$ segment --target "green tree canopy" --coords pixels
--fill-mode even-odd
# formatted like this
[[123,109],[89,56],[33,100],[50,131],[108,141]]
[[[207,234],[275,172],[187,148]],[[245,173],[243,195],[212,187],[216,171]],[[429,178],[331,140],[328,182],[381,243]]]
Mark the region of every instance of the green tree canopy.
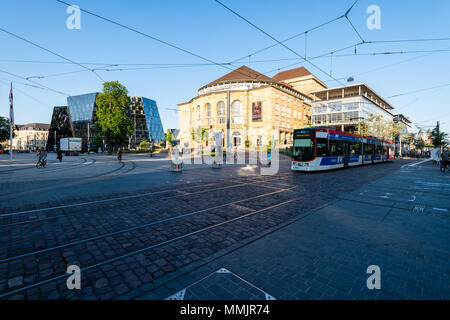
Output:
[[404,129],[405,125],[401,123],[396,123],[392,121],[387,121],[380,115],[376,116],[371,114],[368,118],[361,122],[359,122],[358,127],[355,131],[356,133],[360,132],[362,136],[372,136],[376,137],[380,139],[393,141],[397,136],[399,136]]
[[431,139],[434,146],[439,147],[447,147],[448,145],[448,134],[444,132],[440,131],[436,126],[431,132]]
[[121,143],[126,141],[133,131],[133,125],[131,120],[127,116],[127,112],[130,105],[130,101],[126,87],[117,81],[112,81],[110,82],[105,82],[104,85],[103,92],[99,94],[96,101],[98,108],[97,113],[96,111],[97,119],[96,126],[101,130],[107,141],[115,143]]
[[149,149],[150,147],[150,142],[148,141],[142,141],[139,146],[141,149]]
[[170,147],[173,147],[173,141],[172,143],[173,137],[172,131],[169,130],[166,134],[165,137],[165,139]]
[[[9,140],[10,136],[10,121],[8,118],[0,116],[0,143],[5,141]],[[13,132],[13,138],[15,133],[16,132]]]

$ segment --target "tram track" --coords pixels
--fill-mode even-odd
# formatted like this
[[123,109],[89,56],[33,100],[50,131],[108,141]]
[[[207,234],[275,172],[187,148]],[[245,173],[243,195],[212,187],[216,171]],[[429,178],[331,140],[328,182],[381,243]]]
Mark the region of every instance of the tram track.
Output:
[[[216,182],[199,186],[193,186],[176,189],[168,189],[154,192],[144,193],[104,199],[64,205],[14,212],[4,213],[0,214],[0,219],[4,218],[44,212],[80,207],[84,206],[97,205],[110,202],[121,201],[125,201],[157,195],[172,192],[184,192],[181,194],[174,195],[153,199],[152,201],[168,200],[169,199],[185,197],[212,191],[223,190],[248,185],[257,184],[257,181],[243,182],[241,181],[236,184],[232,181],[225,180],[226,183],[231,183],[231,185],[227,185],[223,187],[209,189],[207,190],[202,190],[195,192],[185,192],[186,189],[200,188],[218,184]],[[7,224],[0,224],[1,229],[16,225],[47,221],[61,217],[67,217],[74,214],[80,213],[82,212],[75,212],[71,213],[63,212],[61,214],[40,219],[29,219],[25,221]],[[264,187],[275,189],[282,189],[272,186],[266,186]],[[241,178],[240,180],[249,178]],[[288,187],[292,187],[290,184]],[[126,203],[122,204],[126,206]]]
[[[100,180],[97,178],[101,177],[106,176],[112,173],[116,172],[120,170],[125,166],[125,162],[121,162],[118,168],[113,169],[113,170],[92,176],[88,177],[82,178],[77,179],[76,182],[72,182],[62,181],[58,183],[52,185],[48,187],[44,187],[39,189],[39,191],[50,190],[57,188],[61,186],[68,186],[75,185],[83,183],[87,183],[94,182]],[[3,194],[1,199],[0,200],[7,200],[13,196],[14,198],[26,195],[27,194],[34,193],[37,191],[34,189],[30,190],[26,190],[21,192],[15,192],[4,194]],[[132,170],[136,167],[134,166]],[[4,195],[8,197],[3,197]]]
[[[61,167],[48,167],[44,168],[46,173],[50,173],[57,172],[63,170],[69,170],[75,167],[84,165],[88,166],[93,164],[97,161],[96,160],[91,158],[92,162],[88,164],[85,163],[89,160],[85,158],[79,158],[83,160],[82,162],[78,162],[74,164],[70,164],[69,166],[60,168]],[[36,169],[35,162],[31,165],[28,163],[25,164],[30,165],[30,167],[26,168],[22,168],[12,169],[5,171],[1,171],[0,174],[6,174],[12,172],[21,171],[21,173],[25,170],[24,174],[20,174],[19,176],[14,176],[17,178],[22,178],[32,176],[31,171]],[[58,161],[56,160],[51,162],[50,163],[48,159],[47,161],[49,165],[58,163]]]
[[[297,199],[288,199],[269,205],[257,210],[251,210],[249,207],[249,212],[243,214],[238,209],[227,210],[227,213],[222,217],[218,216],[219,218],[223,218],[222,221],[216,221],[219,219],[202,219],[198,221],[200,225],[200,222],[206,223],[207,225],[196,228],[189,230],[190,225],[188,225],[187,230],[180,231],[176,229],[175,235],[164,240],[154,242],[141,248],[133,250],[83,266],[80,266],[81,272],[85,272],[102,266],[120,260],[148,251],[152,249],[166,246],[177,241],[189,238],[213,229],[218,228],[257,214],[286,205],[296,200]],[[17,288],[6,290],[0,292],[0,298],[4,298],[13,294],[21,292],[51,282],[68,277],[70,274],[62,272],[53,276],[23,285]],[[212,210],[217,207],[212,207],[202,211],[202,213]],[[262,194],[261,197],[272,195],[275,193]],[[247,199],[243,199],[239,202],[250,201]],[[223,206],[231,206],[227,204]],[[200,212],[194,214],[200,214]]]
[[150,222],[149,223],[141,224],[128,228],[123,229],[112,232],[99,235],[80,240],[75,241],[52,247],[40,250],[33,251],[12,257],[9,257],[4,259],[0,259],[0,264],[6,262],[33,255],[47,252],[63,248],[69,247],[73,245],[84,243],[95,240],[101,239],[112,236],[151,226],[157,225],[163,223],[177,220],[189,217],[212,210],[213,210],[241,203],[252,200],[258,199],[269,196],[292,190],[290,189],[284,189],[247,198],[242,199],[203,209],[178,215],[171,217]]

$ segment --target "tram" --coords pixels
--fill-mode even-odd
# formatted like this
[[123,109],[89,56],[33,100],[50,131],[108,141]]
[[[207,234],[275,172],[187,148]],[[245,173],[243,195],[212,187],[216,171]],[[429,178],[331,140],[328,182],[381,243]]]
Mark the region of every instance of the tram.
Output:
[[294,130],[293,148],[292,153],[291,170],[296,171],[321,171],[354,166],[365,165],[376,163],[389,161],[393,156],[394,152],[394,143],[382,140],[372,137],[365,137],[358,135],[329,128],[306,128],[304,129]]

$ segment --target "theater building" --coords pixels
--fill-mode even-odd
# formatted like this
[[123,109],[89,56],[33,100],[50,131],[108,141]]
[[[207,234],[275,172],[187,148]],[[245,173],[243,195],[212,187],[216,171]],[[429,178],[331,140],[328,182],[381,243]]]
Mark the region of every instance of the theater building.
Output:
[[[195,134],[200,128],[210,133],[203,138],[203,146],[207,146],[214,142],[214,134],[218,132],[222,133],[224,147],[243,148],[247,145],[251,148],[270,146],[273,142],[282,147],[292,145],[294,129],[301,128],[308,125],[311,119],[311,100],[309,95],[299,91],[300,85],[290,85],[286,78],[295,79],[298,74],[294,72],[286,75],[282,73],[272,78],[264,75],[246,66],[243,66],[198,89],[197,96],[187,102],[179,104],[179,138],[182,147],[193,147],[199,142],[194,140]],[[305,77],[310,81],[310,72]]]

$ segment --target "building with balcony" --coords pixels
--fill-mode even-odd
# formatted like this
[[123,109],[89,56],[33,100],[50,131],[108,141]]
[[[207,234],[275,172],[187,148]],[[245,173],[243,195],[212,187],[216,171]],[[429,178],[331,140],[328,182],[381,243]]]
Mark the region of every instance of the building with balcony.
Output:
[[[293,138],[293,130],[305,126],[309,123],[311,114],[310,97],[301,92],[288,83],[264,75],[246,66],[242,66],[218,79],[209,83],[198,90],[197,95],[189,101],[178,105],[179,111],[179,138],[182,147],[193,147],[198,143],[194,141],[195,132],[203,129],[210,133],[203,140],[204,147],[214,142],[214,133],[222,133],[224,147],[244,148],[247,144],[251,147],[259,147],[271,145],[273,141],[281,146],[291,145]],[[280,75],[279,79],[286,78]]]
[[327,89],[310,92],[313,99],[312,106],[312,125],[316,127],[325,126],[330,126],[342,131],[353,131],[357,132],[358,123],[370,117],[370,115],[380,116],[386,121],[394,121],[394,116],[392,113],[393,107],[372,89],[364,83]]

